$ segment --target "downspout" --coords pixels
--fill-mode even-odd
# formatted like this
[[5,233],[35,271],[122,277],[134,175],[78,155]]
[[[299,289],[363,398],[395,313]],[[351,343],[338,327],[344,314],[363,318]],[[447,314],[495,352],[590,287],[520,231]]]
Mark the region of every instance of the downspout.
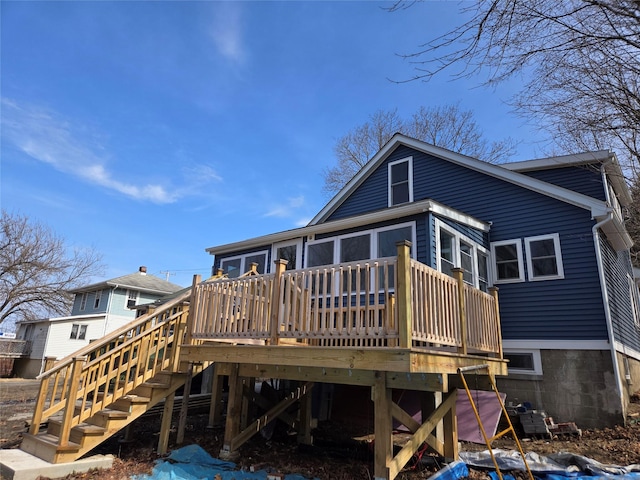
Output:
[[[624,393],[617,357],[615,345],[615,341],[606,285],[606,279],[602,257],[599,233],[600,227],[613,220],[613,212],[609,211],[605,218],[595,224],[592,228],[592,232],[599,275],[603,304],[608,336],[610,342],[612,365],[616,383],[618,397],[622,403]],[[610,161],[602,164],[601,168],[601,172],[606,201],[609,206],[611,205],[608,186],[604,169],[606,165]]]

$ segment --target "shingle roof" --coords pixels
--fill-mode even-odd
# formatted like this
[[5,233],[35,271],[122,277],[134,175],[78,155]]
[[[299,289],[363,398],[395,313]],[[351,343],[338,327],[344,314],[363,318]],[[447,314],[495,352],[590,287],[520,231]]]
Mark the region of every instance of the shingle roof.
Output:
[[182,286],[171,283],[153,275],[149,275],[140,271],[134,273],[118,277],[108,280],[70,290],[70,293],[75,293],[87,291],[93,291],[102,288],[116,287],[125,288],[146,292],[150,292],[166,294],[173,293],[183,288]]

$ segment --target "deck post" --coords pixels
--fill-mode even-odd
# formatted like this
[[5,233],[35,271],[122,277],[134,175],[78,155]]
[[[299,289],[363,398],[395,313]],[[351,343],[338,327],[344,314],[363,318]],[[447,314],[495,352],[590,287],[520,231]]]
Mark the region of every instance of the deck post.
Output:
[[223,376],[218,373],[219,369],[218,363],[213,364],[213,375],[211,391],[211,401],[207,428],[212,428],[221,424],[222,418],[222,405],[223,383]]
[[459,455],[458,448],[457,417],[456,419],[456,405],[455,398],[457,395],[457,390],[452,390],[449,395],[453,395],[454,399],[451,403],[450,407],[445,414],[443,418],[444,428],[444,456],[446,460],[457,460]]
[[190,345],[192,342],[192,337],[195,326],[196,318],[195,318],[197,310],[196,306],[197,294],[197,287],[201,282],[201,276],[197,274],[193,276],[190,299],[189,304],[189,311],[187,317],[187,323],[185,339],[185,344]]
[[175,392],[172,392],[165,398],[161,421],[161,426],[157,451],[158,455],[163,455],[167,453],[169,436],[170,431],[174,405],[175,396]]
[[411,262],[410,253],[411,241],[404,240],[400,242],[396,243],[397,251],[397,268],[396,291],[398,310],[398,319],[399,347],[407,349],[412,347],[412,316],[411,293]]
[[59,438],[58,446],[65,447],[68,445],[72,420],[75,414],[76,400],[76,394],[78,390],[80,382],[80,378],[82,373],[83,365],[87,358],[86,356],[73,357],[71,369],[71,379],[67,393],[66,391],[67,396]]
[[278,343],[280,304],[280,285],[281,279],[286,269],[287,261],[283,259],[275,260],[275,275],[274,275],[271,299],[270,304],[270,345],[278,345]]
[[497,324],[496,329],[497,327],[497,333],[496,331],[497,336],[498,346],[498,358],[502,359],[503,357],[502,339],[501,334],[501,326],[499,306],[498,295],[499,288],[494,286],[489,288],[489,292],[495,301],[495,312]]
[[375,438],[374,449],[374,476],[375,480],[389,480],[389,470],[388,466],[393,457],[392,427],[392,420],[391,416],[392,406],[392,390],[386,386],[386,374],[383,372],[376,372],[375,384],[373,387],[374,411],[374,432]]
[[187,417],[189,400],[190,400],[190,392],[192,383],[193,373],[193,362],[189,362],[187,377],[184,385],[183,392],[181,408],[179,416],[179,420],[177,432],[177,437],[176,442],[179,446],[183,443]]
[[451,270],[458,286],[458,305],[460,321],[460,327],[461,345],[458,349],[459,353],[466,355],[468,350],[467,345],[467,321],[465,297],[464,270],[461,268],[452,268]]
[[233,363],[229,377],[229,387],[226,422],[224,435],[223,446],[219,454],[220,458],[224,460],[230,460],[236,455],[232,450],[232,441],[240,432],[240,419],[242,404],[242,379],[239,375],[239,365]]
[[313,438],[311,433],[312,413],[312,396],[310,391],[307,391],[300,399],[299,421],[298,436],[298,443],[306,445],[313,445]]

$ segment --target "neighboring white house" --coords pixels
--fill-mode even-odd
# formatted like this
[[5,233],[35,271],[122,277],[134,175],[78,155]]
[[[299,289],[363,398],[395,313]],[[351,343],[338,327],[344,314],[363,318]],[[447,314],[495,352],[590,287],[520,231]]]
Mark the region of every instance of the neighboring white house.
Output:
[[75,289],[69,292],[75,295],[72,311],[68,316],[20,322],[17,325],[17,338],[31,343],[29,355],[14,361],[14,375],[25,378],[34,378],[42,372],[45,357],[63,358],[108,333],[117,329],[136,318],[136,305],[149,303],[182,289],[182,287],[146,273],[146,267],[140,267],[137,272]]

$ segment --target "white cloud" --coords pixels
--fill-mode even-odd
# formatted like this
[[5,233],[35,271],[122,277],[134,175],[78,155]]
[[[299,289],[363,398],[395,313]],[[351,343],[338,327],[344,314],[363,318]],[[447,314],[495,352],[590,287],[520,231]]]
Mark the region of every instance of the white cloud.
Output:
[[304,196],[300,194],[300,196],[288,198],[284,204],[274,206],[263,216],[267,217],[273,217],[284,218],[292,216],[296,210],[304,206]]
[[75,176],[88,183],[95,184],[137,200],[148,201],[159,204],[173,203],[182,197],[196,193],[198,188],[212,181],[222,180],[209,165],[201,165],[191,167],[191,175],[185,176],[189,181],[179,189],[173,188],[170,184],[136,183],[127,182],[117,178],[108,168],[108,156],[94,134],[90,134],[66,121],[56,113],[32,106],[24,106],[10,100],[2,98],[2,133],[3,139],[36,160],[50,165],[58,171]]
[[245,58],[245,51],[242,40],[242,13],[240,4],[233,2],[215,2],[213,5],[213,20],[209,32],[217,51],[224,57],[237,63],[242,63]]

